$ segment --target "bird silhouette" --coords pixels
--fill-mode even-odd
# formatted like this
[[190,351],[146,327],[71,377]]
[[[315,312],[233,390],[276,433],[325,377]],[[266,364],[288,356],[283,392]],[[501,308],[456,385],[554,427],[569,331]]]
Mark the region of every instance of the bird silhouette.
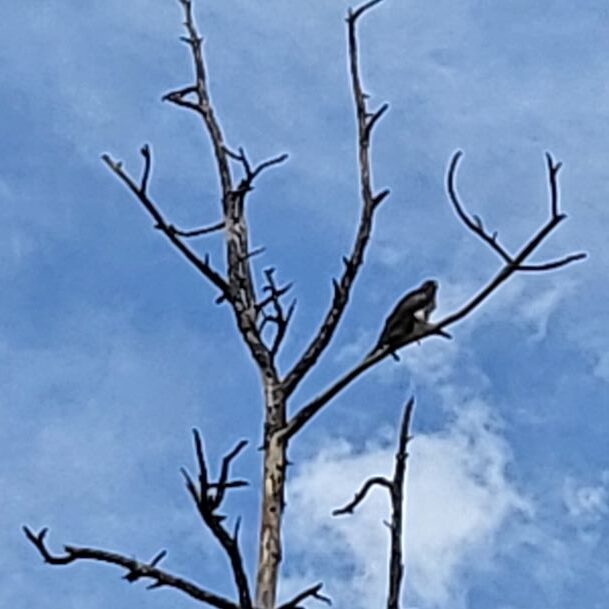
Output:
[[436,280],[426,280],[420,287],[409,292],[401,298],[387,318],[380,336],[374,348],[369,355],[383,348],[389,347],[395,359],[399,359],[394,352],[406,343],[415,329],[417,323],[427,323],[430,315],[436,306],[435,298],[438,286]]

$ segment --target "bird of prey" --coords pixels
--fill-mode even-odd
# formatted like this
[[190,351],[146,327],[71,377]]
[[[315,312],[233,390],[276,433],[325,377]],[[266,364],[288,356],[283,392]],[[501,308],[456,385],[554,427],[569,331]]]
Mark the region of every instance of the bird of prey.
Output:
[[427,323],[430,315],[437,305],[435,299],[438,286],[437,282],[433,280],[427,280],[421,286],[405,295],[396,305],[387,318],[378,341],[371,354],[382,348],[389,347],[396,360],[395,351],[405,344],[417,325]]

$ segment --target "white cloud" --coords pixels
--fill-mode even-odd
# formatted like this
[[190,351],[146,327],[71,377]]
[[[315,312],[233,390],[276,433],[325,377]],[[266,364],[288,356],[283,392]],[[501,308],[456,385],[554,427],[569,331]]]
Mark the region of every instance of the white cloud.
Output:
[[[477,563],[492,563],[493,558],[501,549],[497,536],[511,517],[529,511],[529,505],[509,480],[506,470],[511,458],[508,447],[496,430],[483,404],[473,402],[469,408],[464,408],[450,426],[437,433],[416,436],[410,449],[406,543],[408,556],[406,569],[410,592],[408,602],[415,599],[423,607],[439,607],[461,602],[466,592],[461,574]],[[300,466],[288,487],[288,507],[286,529],[289,542],[299,548],[299,568],[294,572],[290,572],[282,587],[286,596],[295,592],[307,582],[325,580],[329,594],[339,594],[343,603],[358,607],[378,606],[384,594],[386,573],[388,534],[381,521],[388,516],[388,500],[382,491],[376,489],[351,517],[335,518],[330,517],[331,510],[344,504],[368,476],[391,473],[394,448],[382,442],[371,442],[360,453],[344,439],[321,448],[316,457]]]

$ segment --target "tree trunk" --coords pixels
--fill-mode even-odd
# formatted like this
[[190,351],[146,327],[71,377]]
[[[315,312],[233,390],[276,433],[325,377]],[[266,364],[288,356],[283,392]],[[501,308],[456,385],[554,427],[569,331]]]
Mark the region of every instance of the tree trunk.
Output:
[[285,425],[286,411],[283,393],[276,383],[265,384],[265,394],[266,416],[264,440],[264,453],[262,499],[259,538],[259,555],[256,582],[256,608],[261,609],[274,609],[275,605],[280,562],[282,557],[281,534],[281,524],[284,507],[284,495],[287,439],[278,433]]

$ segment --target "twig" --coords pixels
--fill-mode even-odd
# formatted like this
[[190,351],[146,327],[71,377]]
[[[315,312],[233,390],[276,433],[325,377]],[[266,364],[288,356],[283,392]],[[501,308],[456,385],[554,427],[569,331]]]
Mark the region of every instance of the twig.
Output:
[[375,210],[388,195],[390,190],[384,190],[376,194],[372,190],[371,167],[369,150],[372,130],[388,107],[386,103],[377,111],[371,114],[367,108],[367,96],[362,88],[358,56],[357,21],[367,11],[382,1],[374,0],[348,12],[347,20],[349,62],[354,104],[356,112],[358,140],[358,157],[362,206],[360,219],[352,251],[345,264],[341,279],[334,281],[334,291],[331,304],[317,332],[297,362],[284,378],[283,385],[286,396],[290,395],[319,358],[330,342],[341,319],[349,299],[352,287],[362,263],[371,232]]
[[247,483],[243,484],[243,481],[237,481],[231,484],[231,483],[228,479],[231,463],[248,444],[248,440],[241,440],[235,447],[235,448],[223,457],[220,475],[217,483],[208,486],[217,488],[217,492],[212,502],[213,510],[220,506],[223,500],[226,489],[231,488],[235,488],[247,485]]
[[148,563],[144,563],[117,553],[86,547],[64,546],[64,554],[58,555],[51,554],[46,545],[45,540],[48,529],[44,527],[37,535],[25,525],[23,530],[27,538],[36,548],[46,563],[53,565],[67,565],[80,560],[88,560],[116,565],[126,570],[125,580],[131,583],[141,579],[149,579],[154,581],[148,588],[153,589],[163,587],[169,587],[178,590],[199,601],[220,609],[240,609],[238,605],[226,598],[218,595],[200,587],[187,580],[157,568],[158,563],[165,557],[165,551],[160,552]]
[[[273,361],[276,356],[280,346],[286,334],[288,326],[290,322],[295,309],[296,303],[295,299],[291,302],[287,310],[284,309],[281,299],[291,288],[293,284],[289,283],[282,287],[278,287],[274,279],[275,268],[271,267],[264,270],[266,282],[262,290],[269,294],[256,305],[256,315],[262,314],[263,319],[259,327],[260,334],[268,323],[273,323],[276,327],[275,334],[268,350]],[[265,310],[269,305],[272,309],[273,313],[267,313]]]
[[301,609],[301,602],[309,598],[314,598],[330,606],[332,603],[330,598],[320,593],[324,583],[319,583],[306,589],[298,594],[293,598],[285,603],[281,604],[277,609]]
[[192,230],[186,231],[178,229],[173,225],[169,225],[169,230],[174,234],[183,237],[188,238],[192,238],[219,231],[225,228],[225,223],[226,222],[222,221],[210,226]]
[[391,490],[393,484],[387,478],[380,476],[374,476],[376,477],[369,478],[356,493],[351,501],[343,507],[333,510],[332,515],[337,516],[341,515],[352,514],[354,510],[365,498],[370,490],[375,486],[383,487]]
[[232,159],[240,163],[244,171],[244,175],[238,189],[239,191],[248,192],[253,188],[252,184],[257,176],[267,169],[282,163],[286,161],[290,156],[286,153],[271,158],[261,163],[253,169],[244,149],[241,147],[237,153],[225,147],[226,154]]

